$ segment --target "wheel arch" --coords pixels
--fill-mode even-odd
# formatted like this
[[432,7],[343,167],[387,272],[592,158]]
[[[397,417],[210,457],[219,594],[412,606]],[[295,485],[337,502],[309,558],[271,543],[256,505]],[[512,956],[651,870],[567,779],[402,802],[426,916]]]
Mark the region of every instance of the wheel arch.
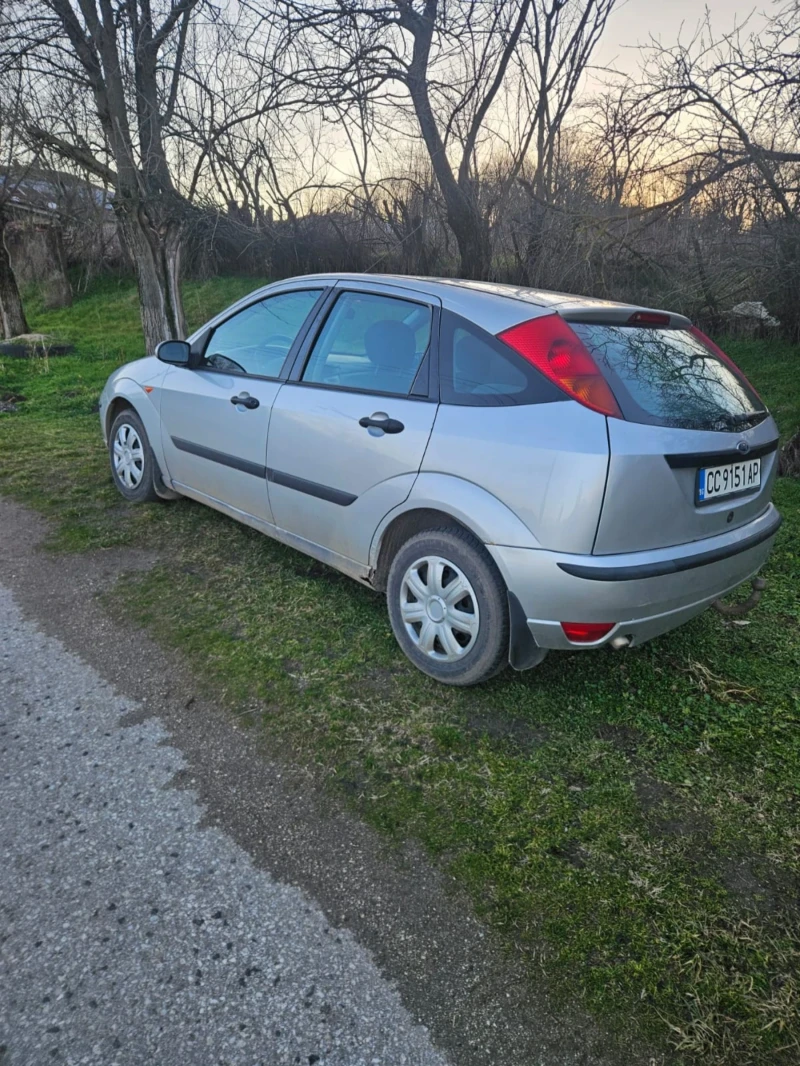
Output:
[[[537,538],[504,503],[478,485],[460,478],[442,474],[421,474],[405,502],[387,515],[375,533],[370,551],[371,583],[378,590],[385,591],[389,569],[398,550],[410,537],[427,529],[451,528],[467,531],[480,545],[501,544],[524,548],[540,548]],[[518,599],[501,574],[507,589],[510,628],[509,639],[509,662],[515,670],[527,669],[540,663],[547,652],[538,648],[527,625],[526,618]]]
[[540,546],[533,534],[503,502],[476,484],[451,475],[435,473],[424,473],[419,475],[407,499],[398,507],[386,515],[373,536],[369,560],[372,571],[372,583],[379,589],[385,589],[387,573],[395,554],[405,539],[428,528],[458,528],[467,531],[482,545],[499,544],[530,548]]
[[129,398],[123,395],[115,395],[110,401],[106,412],[105,421],[105,436],[107,441],[109,439],[111,428],[115,419],[122,410],[127,409],[131,409],[138,413],[134,405]]
[[388,569],[394,556],[404,540],[428,528],[459,528],[469,532],[481,545],[498,544],[529,548],[541,547],[534,535],[510,509],[496,497],[476,484],[451,475],[435,473],[424,473],[419,476],[405,501],[386,515],[376,530],[371,544],[369,561],[372,572],[372,583],[379,589],[384,590]]
[[475,536],[474,531],[450,514],[445,511],[430,507],[413,507],[398,514],[386,525],[380,537],[371,580],[374,587],[380,591],[385,591],[390,567],[395,556],[405,542],[415,535],[426,530],[448,528],[461,529]]

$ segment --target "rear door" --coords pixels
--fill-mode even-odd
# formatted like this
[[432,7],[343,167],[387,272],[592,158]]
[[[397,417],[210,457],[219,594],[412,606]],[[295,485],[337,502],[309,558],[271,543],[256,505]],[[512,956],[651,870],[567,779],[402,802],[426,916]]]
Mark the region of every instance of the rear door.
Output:
[[324,321],[274,403],[267,454],[270,501],[277,526],[347,558],[366,564],[374,530],[387,512],[407,498],[416,477],[429,439],[437,407],[429,388],[430,364],[438,333],[439,301],[420,292],[385,285],[340,287]]
[[162,439],[169,475],[184,490],[221,502],[270,523],[272,519],[266,483],[266,455],[268,428],[273,403],[281,385],[281,374],[309,316],[324,291],[319,285],[294,288],[267,296],[239,310],[216,326],[207,339],[201,364],[197,368],[172,367],[165,377],[161,398]]
[[728,359],[696,331],[571,322],[572,327],[590,351],[612,387],[625,419],[608,418],[610,453],[609,473],[594,552],[604,554],[672,546],[714,536],[751,521],[768,506],[777,466],[777,427],[752,387]]

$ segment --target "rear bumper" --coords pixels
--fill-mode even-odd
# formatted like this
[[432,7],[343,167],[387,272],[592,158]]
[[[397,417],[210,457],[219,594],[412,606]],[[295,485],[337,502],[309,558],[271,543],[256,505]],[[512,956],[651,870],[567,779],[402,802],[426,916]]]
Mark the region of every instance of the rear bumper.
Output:
[[[540,550],[487,545],[510,590],[518,597],[531,633],[539,647],[566,650],[598,647],[620,636],[628,636],[633,647],[681,625],[703,611],[711,602],[753,576],[765,562],[782,519],[772,504],[755,520],[727,534],[676,547],[618,555],[578,556]],[[603,639],[592,644],[575,645],[567,640],[560,625],[561,621],[618,623]]]

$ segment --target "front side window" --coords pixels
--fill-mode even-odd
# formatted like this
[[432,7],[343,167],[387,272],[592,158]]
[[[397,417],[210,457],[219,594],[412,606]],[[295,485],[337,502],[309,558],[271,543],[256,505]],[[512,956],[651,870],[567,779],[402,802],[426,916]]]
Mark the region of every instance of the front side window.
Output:
[[317,384],[399,395],[408,395],[430,344],[431,335],[432,311],[429,306],[402,299],[366,293],[344,292],[337,300],[314,346],[302,377],[303,381]]
[[215,329],[207,345],[203,365],[208,368],[233,373],[267,377],[278,377],[291,347],[305,321],[321,294],[321,289],[305,289],[273,295],[251,305],[229,318]]

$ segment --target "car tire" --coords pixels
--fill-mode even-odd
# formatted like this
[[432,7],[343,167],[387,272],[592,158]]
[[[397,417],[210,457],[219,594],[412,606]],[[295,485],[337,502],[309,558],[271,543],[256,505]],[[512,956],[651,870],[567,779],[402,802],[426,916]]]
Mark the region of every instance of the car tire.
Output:
[[390,567],[387,583],[388,610],[393,632],[402,650],[418,669],[443,683],[456,686],[472,686],[488,680],[507,665],[509,646],[509,617],[506,587],[497,568],[483,546],[466,529],[444,528],[421,532],[408,540],[397,552]]
[[156,490],[155,483],[160,476],[152,449],[142,421],[132,408],[126,408],[115,417],[109,433],[108,446],[112,478],[117,489],[128,501],[135,503],[155,502],[161,498]]

